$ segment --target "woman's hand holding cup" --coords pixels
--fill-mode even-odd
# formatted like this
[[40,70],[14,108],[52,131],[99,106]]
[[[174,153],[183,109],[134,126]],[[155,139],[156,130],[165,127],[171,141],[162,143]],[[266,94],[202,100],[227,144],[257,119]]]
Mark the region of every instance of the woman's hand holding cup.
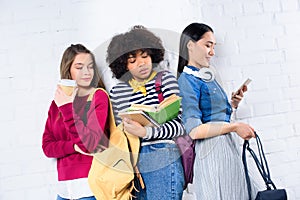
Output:
[[54,100],[56,104],[58,107],[68,103],[74,102],[73,101],[77,93],[78,88],[75,80],[63,79],[59,81],[55,94]]

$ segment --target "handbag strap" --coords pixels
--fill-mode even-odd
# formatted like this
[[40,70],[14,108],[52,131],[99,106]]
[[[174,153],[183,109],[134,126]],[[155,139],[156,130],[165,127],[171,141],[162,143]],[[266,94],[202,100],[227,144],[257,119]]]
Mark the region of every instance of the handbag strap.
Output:
[[247,186],[249,200],[251,200],[252,199],[251,194],[251,186],[249,177],[247,164],[246,157],[246,146],[250,144],[249,143],[248,140],[245,140],[243,146],[242,159],[244,167],[245,175]]
[[244,167],[245,175],[247,186],[249,198],[251,200],[251,186],[250,181],[247,164],[246,157],[246,149],[248,150],[253,158],[258,169],[266,185],[267,189],[267,190],[271,190],[271,186],[274,188],[272,189],[276,189],[276,187],[272,180],[271,181],[270,173],[268,165],[263,149],[261,141],[259,137],[255,131],[255,133],[257,146],[259,154],[259,160],[255,153],[250,147],[249,142],[248,140],[245,140],[243,146],[242,159]]
[[162,102],[164,99],[163,93],[161,89],[162,83],[162,79],[163,73],[166,71],[161,71],[157,73],[157,76],[155,82],[155,88],[158,95],[159,102]]

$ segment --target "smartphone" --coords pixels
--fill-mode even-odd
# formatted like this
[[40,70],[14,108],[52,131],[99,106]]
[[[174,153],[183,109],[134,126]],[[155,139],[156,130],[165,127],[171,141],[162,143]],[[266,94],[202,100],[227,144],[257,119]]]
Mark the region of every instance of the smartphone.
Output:
[[244,93],[244,87],[248,85],[251,81],[252,81],[249,77],[239,88],[234,94],[234,95],[238,95],[240,92],[241,89]]

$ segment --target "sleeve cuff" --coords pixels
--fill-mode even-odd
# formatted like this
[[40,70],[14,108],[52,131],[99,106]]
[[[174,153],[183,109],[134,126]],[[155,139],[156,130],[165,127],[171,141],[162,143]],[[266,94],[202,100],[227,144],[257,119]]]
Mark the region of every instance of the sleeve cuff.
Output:
[[73,142],[71,141],[69,142],[65,145],[64,150],[66,154],[71,154],[75,152],[75,150],[73,146],[74,146]]
[[153,129],[152,131],[153,127],[145,127],[146,129],[146,136],[142,138],[144,139],[148,139],[152,138],[153,134]]
[[193,128],[197,127],[202,124],[202,121],[200,119],[194,118],[189,118],[184,125],[185,128],[187,133],[189,134]]

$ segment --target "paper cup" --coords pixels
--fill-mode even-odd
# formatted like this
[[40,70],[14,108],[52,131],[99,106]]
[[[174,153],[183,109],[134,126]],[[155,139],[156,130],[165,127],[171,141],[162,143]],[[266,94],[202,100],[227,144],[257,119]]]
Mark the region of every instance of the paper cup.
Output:
[[65,79],[61,79],[58,84],[59,84],[61,88],[65,93],[66,94],[69,96],[71,96],[76,86],[77,85],[75,80]]

